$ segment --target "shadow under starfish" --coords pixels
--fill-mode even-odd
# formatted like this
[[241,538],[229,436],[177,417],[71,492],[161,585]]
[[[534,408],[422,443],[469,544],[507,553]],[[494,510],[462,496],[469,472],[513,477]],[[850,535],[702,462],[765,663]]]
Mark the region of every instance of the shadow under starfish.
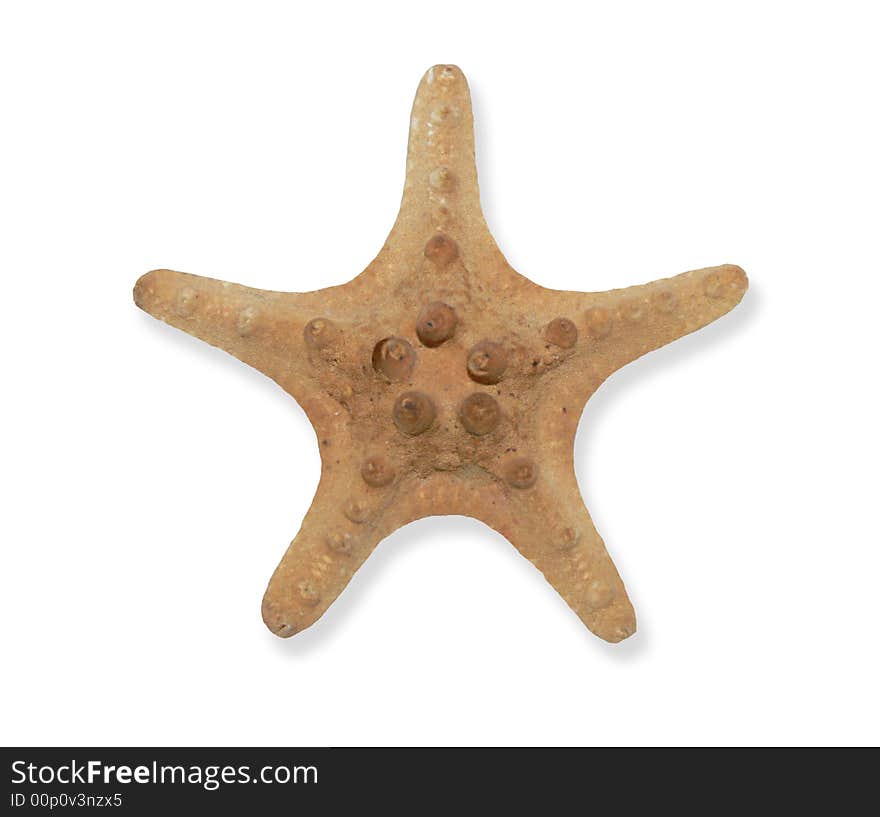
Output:
[[597,293],[548,290],[512,270],[496,245],[482,216],[476,175],[470,95],[462,71],[449,65],[431,67],[419,85],[412,112],[404,192],[399,216],[381,252],[363,272],[347,284],[307,293],[269,292],[169,270],[154,270],[140,278],[134,288],[135,303],[151,315],[221,348],[275,380],[300,403],[318,435],[322,475],[313,503],[271,580],[263,601],[263,619],[272,632],[285,638],[311,625],[325,612],[380,541],[396,529],[424,516],[454,514],[475,517],[501,533],[532,561],[593,633],[614,643],[636,632],[635,615],[621,580],[581,498],[573,468],[574,435],[586,401],[610,374],[642,355],[710,323],[737,305],[748,286],[744,272],[733,264],[699,270],[644,285]]

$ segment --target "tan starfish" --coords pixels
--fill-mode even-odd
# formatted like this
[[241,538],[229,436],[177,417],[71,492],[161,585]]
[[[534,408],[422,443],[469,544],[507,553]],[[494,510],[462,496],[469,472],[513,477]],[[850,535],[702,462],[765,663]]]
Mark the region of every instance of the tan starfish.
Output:
[[507,537],[544,575],[593,633],[616,643],[635,632],[635,616],[623,584],[581,498],[573,467],[573,440],[585,402],[611,373],[638,357],[716,320],[740,301],[748,284],[744,272],[733,264],[699,270],[643,285],[594,294],[543,289],[512,269],[496,245],[482,216],[474,157],[472,109],[466,79],[456,66],[431,67],[419,85],[412,112],[404,193],[398,218],[381,252],[363,272],[347,284],[307,293],[269,292],[169,270],[155,270],[143,276],[134,287],[135,304],[159,319],[221,348],[272,378],[301,404],[317,433],[322,461],[321,481],[301,528],[276,569],[263,600],[263,620],[275,635],[289,636],[311,625],[324,613],[379,542],[397,528],[427,515],[457,514],[477,518]]

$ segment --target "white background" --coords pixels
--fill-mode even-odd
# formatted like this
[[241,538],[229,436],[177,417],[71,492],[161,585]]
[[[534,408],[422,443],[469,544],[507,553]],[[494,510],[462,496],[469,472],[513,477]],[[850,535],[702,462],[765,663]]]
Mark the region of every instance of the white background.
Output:
[[[0,269],[2,276],[3,415],[0,740],[7,744],[796,744],[878,743],[878,366],[880,155],[878,19],[868,3],[443,3],[5,3],[0,18]],[[463,517],[422,520],[386,540],[318,624],[287,642],[274,638],[260,622],[261,592],[310,503],[320,470],[316,441],[301,409],[274,384],[223,353],[144,315],[130,299],[138,275],[162,266],[272,289],[311,289],[346,281],[373,259],[393,222],[401,194],[410,104],[422,72],[438,61],[461,65],[473,90],[482,199],[489,224],[513,267],[547,287],[603,290],[731,261],[748,270],[752,289],[730,316],[620,371],[592,398],[581,423],[576,453],[579,482],[638,611],[639,633],[616,647],[594,638],[532,566],[491,530]]]

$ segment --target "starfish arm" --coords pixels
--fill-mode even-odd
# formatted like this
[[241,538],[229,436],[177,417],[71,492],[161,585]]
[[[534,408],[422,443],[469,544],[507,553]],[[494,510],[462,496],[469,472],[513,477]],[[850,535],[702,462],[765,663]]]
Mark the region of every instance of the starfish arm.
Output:
[[224,350],[270,377],[296,396],[298,383],[306,377],[304,357],[304,328],[311,316],[298,309],[295,294],[266,291],[190,274],[161,269],[147,273],[138,280],[133,291],[135,304],[152,316]]
[[397,224],[405,229],[411,220],[431,214],[438,223],[450,218],[450,208],[467,210],[467,216],[476,215],[482,221],[476,170],[472,106],[467,82],[459,67],[451,65],[436,65],[426,72],[417,90],[411,114],[404,192]]
[[674,277],[623,289],[583,295],[566,301],[575,313],[569,316],[579,329],[578,346],[581,352],[579,365],[588,367],[591,375],[599,381],[638,357],[705,326],[727,313],[741,300],[748,286],[747,274],[739,267],[732,264],[686,272]]
[[518,550],[535,565],[592,632],[604,640],[614,643],[629,637],[636,631],[635,614],[623,583],[585,506],[574,471],[574,441],[583,404],[581,383],[577,377],[558,378],[552,388],[548,388],[533,411],[519,421],[520,431],[515,446],[508,449],[490,470],[495,477],[491,493],[481,497],[471,513],[505,535]]
[[[343,475],[327,469],[325,458],[325,470],[313,501],[298,533],[289,546],[272,576],[262,602],[263,621],[273,634],[285,638],[302,631],[317,621],[345,588],[355,573],[381,541],[405,521],[397,518],[394,502],[396,491],[394,487],[361,490],[353,487],[363,484],[358,474]],[[342,461],[343,471],[349,466]]]
[[475,158],[473,115],[468,83],[460,69],[453,65],[435,65],[426,72],[418,87],[411,113],[404,189],[399,213],[380,255],[362,276],[373,286],[411,286],[406,273],[412,268],[413,256],[423,256],[417,275],[427,279],[439,270],[448,279],[450,271],[462,272],[506,263],[489,231],[482,213]]
[[525,490],[496,486],[497,498],[485,493],[479,500],[481,507],[474,515],[506,537],[525,557],[535,565],[592,633],[609,642],[616,643],[632,635],[636,629],[635,613],[622,581],[581,499],[573,473],[566,474],[563,469],[541,464],[537,484]]

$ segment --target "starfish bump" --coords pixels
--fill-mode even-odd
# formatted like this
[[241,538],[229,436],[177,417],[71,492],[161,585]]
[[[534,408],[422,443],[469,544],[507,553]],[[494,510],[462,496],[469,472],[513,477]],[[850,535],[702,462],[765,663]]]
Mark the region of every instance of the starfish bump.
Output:
[[277,636],[290,636],[313,624],[336,598],[378,543],[396,529],[426,515],[456,514],[475,517],[501,533],[540,570],[592,632],[613,643],[635,632],[635,615],[622,582],[580,496],[573,465],[573,441],[584,404],[606,378],[625,364],[722,316],[738,303],[748,286],[744,272],[733,264],[698,270],[643,285],[597,293],[555,291],[538,286],[512,269],[494,242],[481,211],[474,156],[472,111],[467,83],[458,67],[438,64],[421,80],[412,111],[404,192],[399,215],[381,252],[362,273],[345,285],[307,293],[270,292],[164,269],[146,273],[134,287],[134,302],[149,314],[223,349],[272,378],[301,404],[317,434],[322,461],[321,480],[309,511],[271,579],[263,601],[263,621]]

